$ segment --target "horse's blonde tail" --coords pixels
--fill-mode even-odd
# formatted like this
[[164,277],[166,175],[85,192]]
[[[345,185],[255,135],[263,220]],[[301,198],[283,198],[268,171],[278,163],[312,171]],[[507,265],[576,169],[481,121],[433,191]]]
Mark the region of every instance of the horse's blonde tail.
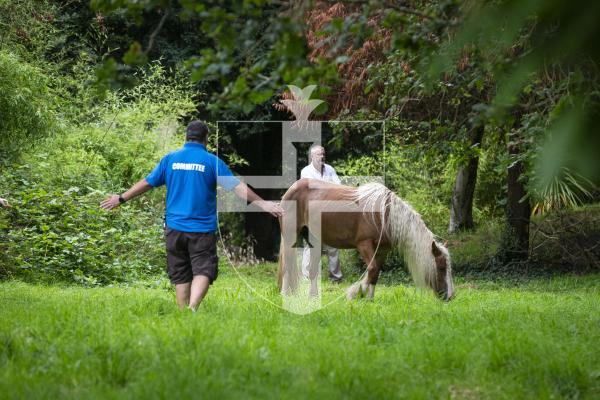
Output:
[[283,248],[284,250],[283,241],[283,234],[281,237],[279,253],[278,262],[278,278],[277,283],[278,281],[278,288],[280,292],[282,289],[283,266]]
[[281,292],[286,295],[295,293],[297,291],[299,284],[299,275],[297,266],[295,249],[290,246],[290,244],[285,241],[282,234],[281,239],[279,256],[278,279],[278,287]]

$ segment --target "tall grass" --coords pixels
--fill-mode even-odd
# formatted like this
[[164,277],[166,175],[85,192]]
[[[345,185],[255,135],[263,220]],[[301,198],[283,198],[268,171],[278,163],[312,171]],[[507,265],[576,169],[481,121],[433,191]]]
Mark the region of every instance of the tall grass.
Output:
[[[600,293],[600,275],[545,279],[514,286],[484,282],[462,282],[456,299],[446,304],[409,286],[379,286],[374,301],[339,302],[306,316],[291,314],[265,302],[247,288],[232,270],[225,267],[196,314],[176,310],[173,294],[166,281],[148,282],[145,286],[84,289],[80,287],[38,286],[8,281],[0,284],[0,398],[429,398],[592,398],[600,396]],[[263,265],[242,273],[257,290],[270,296],[276,292],[271,276],[275,265]],[[325,291],[339,290],[325,284]]]

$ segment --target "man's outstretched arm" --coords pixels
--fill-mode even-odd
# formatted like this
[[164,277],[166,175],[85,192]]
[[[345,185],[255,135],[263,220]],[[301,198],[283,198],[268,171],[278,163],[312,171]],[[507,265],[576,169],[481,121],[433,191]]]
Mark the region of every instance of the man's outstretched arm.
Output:
[[283,215],[283,210],[279,204],[271,201],[267,201],[263,199],[254,192],[244,183],[240,182],[236,187],[234,187],[233,191],[239,198],[246,199],[248,203],[254,203],[264,211],[269,213],[275,217],[279,217]]
[[106,210],[110,210],[122,204],[118,197],[122,197],[124,201],[130,200],[152,189],[154,187],[148,183],[146,179],[142,179],[121,195],[112,195],[108,197],[108,198],[101,202],[101,207]]

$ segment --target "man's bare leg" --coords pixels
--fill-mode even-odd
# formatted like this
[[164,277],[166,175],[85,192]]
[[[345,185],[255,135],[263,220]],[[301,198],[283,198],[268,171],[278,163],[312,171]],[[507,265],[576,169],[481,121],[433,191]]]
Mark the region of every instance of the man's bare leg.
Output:
[[192,311],[196,311],[198,306],[205,296],[209,288],[209,278],[203,275],[196,275],[193,279],[191,286],[191,292],[189,300],[189,307]]
[[180,309],[183,309],[189,306],[190,300],[190,291],[191,283],[189,282],[187,283],[177,284],[175,285],[176,293],[177,303]]

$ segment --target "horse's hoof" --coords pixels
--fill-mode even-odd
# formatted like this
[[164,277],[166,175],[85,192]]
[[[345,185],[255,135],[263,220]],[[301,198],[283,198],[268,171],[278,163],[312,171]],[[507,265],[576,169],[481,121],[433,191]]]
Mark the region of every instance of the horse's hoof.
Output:
[[357,296],[359,292],[360,286],[356,285],[354,285],[348,290],[347,295],[347,299],[350,301],[354,300]]

